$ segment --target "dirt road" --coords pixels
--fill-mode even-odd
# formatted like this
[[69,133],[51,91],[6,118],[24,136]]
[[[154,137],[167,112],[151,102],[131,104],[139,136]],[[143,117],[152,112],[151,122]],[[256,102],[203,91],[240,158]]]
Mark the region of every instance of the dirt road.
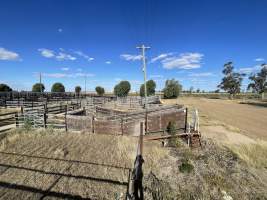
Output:
[[174,103],[174,102],[197,108],[199,111],[203,122],[204,121],[209,121],[216,120],[224,123],[230,125],[239,129],[241,133],[255,139],[263,139],[267,140],[267,108],[265,107],[257,106],[253,105],[241,104],[236,101],[216,99],[197,98],[189,97],[184,97],[177,100],[166,100],[166,103]]

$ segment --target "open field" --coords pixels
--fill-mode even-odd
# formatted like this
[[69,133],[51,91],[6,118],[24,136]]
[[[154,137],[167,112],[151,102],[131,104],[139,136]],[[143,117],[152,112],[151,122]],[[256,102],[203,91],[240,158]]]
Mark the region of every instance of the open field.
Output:
[[229,125],[238,132],[255,139],[262,139],[267,140],[267,128],[266,130],[267,122],[267,108],[262,106],[253,105],[241,104],[237,101],[217,99],[198,98],[190,97],[184,97],[173,100],[163,100],[164,103],[169,104],[177,103],[181,104],[198,109],[200,114],[200,126],[212,125],[216,125],[216,123]]
[[[94,135],[86,133],[78,133],[72,132],[68,133],[49,130],[36,132],[20,130],[1,140],[0,155],[0,199],[72,199],[76,198],[83,199],[123,199],[127,189],[128,173],[133,164],[136,153],[137,138],[124,136]],[[145,199],[179,199],[183,200],[196,199],[224,199],[229,196],[235,199],[267,199],[266,189],[267,183],[266,174],[263,167],[250,168],[229,149],[215,145],[210,140],[204,140],[202,149],[191,150],[178,140],[176,148],[171,147],[163,148],[158,142],[144,141],[144,178],[143,182],[145,195]],[[183,169],[179,168],[188,163],[192,167]]]

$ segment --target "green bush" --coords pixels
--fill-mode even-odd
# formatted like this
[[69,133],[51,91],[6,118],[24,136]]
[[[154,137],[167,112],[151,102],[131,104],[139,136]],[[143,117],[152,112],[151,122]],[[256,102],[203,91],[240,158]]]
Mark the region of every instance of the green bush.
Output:
[[174,122],[170,121],[167,126],[166,130],[168,134],[173,135],[176,133],[176,127]]
[[32,92],[44,92],[45,88],[45,86],[41,83],[37,83],[33,85],[32,88]]
[[164,97],[165,98],[177,98],[182,90],[182,86],[179,82],[174,79],[170,79],[172,80],[166,80],[165,84],[165,88],[163,89]]
[[191,164],[187,162],[182,162],[182,163],[179,167],[179,171],[183,173],[188,173],[192,172],[192,171],[194,168],[195,167]]
[[65,92],[65,88],[63,84],[58,82],[56,83],[54,83],[52,87],[51,92]]
[[[155,95],[156,84],[155,81],[151,80],[150,80],[146,82],[147,92],[147,96]],[[144,85],[143,83],[140,88],[140,96],[144,97],[145,96],[145,92]]]
[[8,85],[4,84],[0,84],[0,92],[11,92],[12,90]]
[[102,96],[105,92],[104,88],[100,86],[97,86],[95,89],[95,90],[99,96]]
[[114,87],[114,94],[119,97],[126,97],[131,89],[131,86],[129,82],[127,81],[122,81]]

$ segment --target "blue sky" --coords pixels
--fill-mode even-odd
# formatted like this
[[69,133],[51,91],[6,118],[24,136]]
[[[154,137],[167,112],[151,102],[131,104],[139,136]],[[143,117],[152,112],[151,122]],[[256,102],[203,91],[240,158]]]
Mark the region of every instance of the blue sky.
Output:
[[[234,61],[235,70],[250,73],[260,69],[259,65],[267,59],[267,0],[233,0],[211,0],[207,1],[177,0],[70,0],[31,0],[23,1],[1,0],[0,13],[0,82],[9,84],[13,89],[30,90],[32,85],[38,81],[37,73],[42,72],[46,90],[50,91],[51,85],[55,82],[62,82],[66,87],[67,91],[73,91],[76,85],[80,85],[84,88],[84,77],[87,76],[87,90],[93,90],[98,85],[104,86],[107,91],[113,90],[114,85],[121,80],[130,80],[133,90],[138,90],[143,80],[139,50],[135,47],[143,43],[151,47],[147,52],[148,68],[148,77],[157,81],[157,91],[163,88],[166,79],[173,78],[179,80],[186,90],[191,86],[205,90],[215,90],[220,81],[223,64],[228,61]],[[246,87],[247,79],[242,87]]]

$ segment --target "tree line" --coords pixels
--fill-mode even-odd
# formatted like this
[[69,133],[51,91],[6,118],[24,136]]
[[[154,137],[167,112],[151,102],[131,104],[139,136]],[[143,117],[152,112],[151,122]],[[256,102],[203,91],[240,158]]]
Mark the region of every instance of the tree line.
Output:
[[[216,87],[220,88],[214,92],[219,93],[219,89],[220,89],[230,94],[230,98],[234,98],[235,95],[241,92],[242,81],[247,74],[241,73],[234,70],[233,62],[227,62],[223,67],[222,73],[224,74],[220,84]],[[267,92],[267,64],[263,63],[261,66],[260,72],[251,74],[248,77],[250,81],[248,85],[247,90],[252,90],[252,92],[260,94],[264,99],[264,92]],[[182,86],[178,81],[174,79],[169,79],[171,80],[166,80],[165,85],[163,92],[164,98],[177,98],[182,90]],[[114,90],[114,94],[119,97],[123,97],[128,96],[131,89],[131,85],[129,81],[125,80],[115,85]],[[155,95],[156,89],[156,82],[153,80],[148,80],[146,83],[147,92],[147,96]],[[51,92],[65,92],[65,86],[61,83],[57,82],[52,85]],[[40,83],[37,83],[32,86],[32,92],[44,92],[45,88],[44,84]],[[8,92],[12,91],[12,88],[5,84],[0,84],[0,92]],[[105,89],[98,85],[95,89],[96,93],[101,96],[105,94]],[[145,88],[144,84],[142,84],[139,91],[139,95],[143,97],[145,96]],[[80,95],[82,88],[79,86],[75,86],[75,94]],[[193,93],[193,86],[187,91],[183,92]],[[200,93],[200,88],[195,91]]]
[[[165,98],[177,98],[182,90],[182,86],[178,81],[174,79],[169,79],[171,80],[167,80],[165,84],[165,88],[163,89],[163,93]],[[119,97],[124,97],[128,96],[131,89],[131,85],[130,82],[125,80],[118,83],[114,88],[114,95],[118,96]],[[149,80],[146,82],[147,92],[147,96],[155,95],[156,89],[156,82],[153,80]],[[57,82],[52,85],[51,92],[65,92],[65,86],[61,83]],[[37,83],[32,86],[32,92],[44,92],[45,88],[44,84],[40,83]],[[8,92],[12,91],[12,88],[5,84],[0,84],[0,92]],[[105,94],[105,90],[102,86],[97,86],[95,89],[96,93],[100,96],[104,95]],[[142,84],[139,91],[139,95],[143,97],[145,96],[144,84]],[[77,86],[76,85],[75,90],[76,95],[80,95],[82,90],[81,86]]]

